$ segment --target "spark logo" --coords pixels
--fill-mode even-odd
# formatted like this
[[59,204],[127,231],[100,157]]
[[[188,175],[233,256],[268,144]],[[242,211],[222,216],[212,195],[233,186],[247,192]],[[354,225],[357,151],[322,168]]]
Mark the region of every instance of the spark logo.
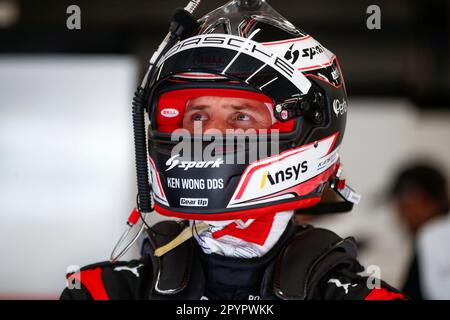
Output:
[[186,171],[192,168],[218,168],[224,163],[223,159],[219,158],[215,159],[215,161],[183,161],[176,158],[180,157],[181,156],[178,154],[173,156],[166,161],[166,165],[168,168],[167,167],[165,171],[169,171],[175,167],[182,168]]
[[315,55],[321,54],[325,52],[325,50],[323,46],[319,44],[319,45],[313,47],[302,49],[302,53],[303,51],[302,57],[306,58],[309,57],[311,61],[313,59]]
[[301,173],[305,173],[308,169],[308,164],[306,160],[294,166],[291,166],[285,169],[276,172],[272,174],[267,170],[263,175],[260,186],[260,190],[264,188],[267,180],[268,180],[271,186],[275,185],[291,179],[297,180]]

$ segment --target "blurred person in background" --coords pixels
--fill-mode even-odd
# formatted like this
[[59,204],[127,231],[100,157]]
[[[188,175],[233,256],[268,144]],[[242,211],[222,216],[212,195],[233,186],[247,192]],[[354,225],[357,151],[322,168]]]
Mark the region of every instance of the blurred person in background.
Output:
[[403,287],[403,292],[413,299],[432,299],[450,297],[450,238],[449,199],[446,180],[442,172],[426,162],[409,165],[400,171],[395,179],[390,192],[396,212],[408,229],[413,238],[413,253]]

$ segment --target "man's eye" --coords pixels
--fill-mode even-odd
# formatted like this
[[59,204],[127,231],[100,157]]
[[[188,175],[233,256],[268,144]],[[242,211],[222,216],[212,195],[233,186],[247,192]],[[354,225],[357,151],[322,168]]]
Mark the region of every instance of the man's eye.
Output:
[[202,121],[206,120],[206,116],[196,113],[198,114],[194,114],[192,117],[192,120],[195,121]]
[[240,113],[236,115],[236,120],[239,121],[248,121],[252,119],[247,115],[243,113]]

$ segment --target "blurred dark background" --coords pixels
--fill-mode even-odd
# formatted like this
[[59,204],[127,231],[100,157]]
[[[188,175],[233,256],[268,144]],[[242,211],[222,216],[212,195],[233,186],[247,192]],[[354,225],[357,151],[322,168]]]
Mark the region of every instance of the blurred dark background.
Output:
[[[450,60],[449,29],[450,2],[443,0],[422,0],[370,1],[360,0],[334,1],[278,0],[269,2],[278,11],[297,26],[315,37],[328,48],[339,56],[346,78],[350,96],[395,96],[408,97],[420,107],[426,109],[439,109],[448,108],[450,104]],[[0,0],[0,53],[40,53],[131,54],[137,57],[143,72],[148,59],[167,31],[169,18],[176,8],[186,6],[187,0],[94,0],[67,1],[63,0]],[[66,7],[76,3],[81,9],[82,29],[71,31],[66,28]],[[381,30],[367,30],[367,7],[374,4],[381,8]],[[227,1],[209,0],[202,2],[196,14],[199,17]]]

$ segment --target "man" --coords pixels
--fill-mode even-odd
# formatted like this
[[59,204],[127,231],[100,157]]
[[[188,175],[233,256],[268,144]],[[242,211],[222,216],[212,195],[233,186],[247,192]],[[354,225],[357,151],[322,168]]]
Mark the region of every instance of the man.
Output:
[[[248,0],[230,2],[203,17],[190,33],[185,32],[193,25],[184,13],[178,13],[178,20],[171,24],[171,32],[150,63],[155,66],[148,73],[134,100],[134,124],[139,196],[138,207],[131,222],[142,213],[147,234],[140,260],[128,262],[107,262],[85,267],[80,272],[68,275],[70,281],[79,283],[81,289],[66,289],[61,296],[66,299],[387,299],[404,299],[402,295],[383,282],[358,275],[363,269],[356,260],[356,247],[352,238],[343,239],[329,231],[305,226],[296,227],[292,219],[294,212],[318,210],[323,189],[329,187],[345,201],[334,204],[336,211],[349,210],[360,198],[342,179],[338,151],[345,129],[347,102],[344,81],[336,57],[315,40],[293,26],[265,2]],[[147,163],[143,109],[148,111],[151,122],[148,135],[151,189],[148,190]],[[153,209],[161,215],[183,219],[178,222],[164,221],[150,227],[144,219]]]
[[449,204],[450,204],[446,179],[443,173],[432,165],[425,162],[411,164],[400,171],[394,181],[391,192],[391,196],[397,213],[412,235],[414,242],[414,250],[402,291],[410,297],[416,300],[443,297],[449,297],[450,291],[449,286],[444,285],[449,276],[445,276],[450,267],[448,250],[445,246],[447,238]]

